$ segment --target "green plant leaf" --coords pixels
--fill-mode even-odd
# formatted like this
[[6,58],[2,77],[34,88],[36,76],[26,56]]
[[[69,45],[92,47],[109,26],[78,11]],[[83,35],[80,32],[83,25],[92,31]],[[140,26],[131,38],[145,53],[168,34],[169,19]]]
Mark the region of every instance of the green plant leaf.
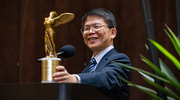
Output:
[[168,96],[167,99],[168,100],[176,100],[173,98]]
[[165,88],[155,83],[150,81],[144,77],[144,80],[158,89],[162,91],[167,94],[167,95],[176,99],[176,100],[180,100],[180,97],[171,91],[164,89]]
[[119,78],[127,83],[131,86],[135,87],[139,89],[143,92],[149,95],[150,96],[152,97],[150,98],[154,98],[156,100],[164,100],[156,95],[157,94],[156,91],[153,90],[149,88],[138,85],[137,85],[133,83],[128,81],[121,77],[117,77]]
[[163,71],[167,73],[160,72],[162,71],[150,61],[142,55],[140,55],[144,62],[145,62],[154,70],[160,74],[158,75],[160,75],[165,78],[165,79],[169,81],[169,85],[170,84],[175,87],[179,92],[180,88],[180,85],[178,81],[174,78],[173,79],[173,74],[169,71],[171,70],[168,70],[164,63],[163,63],[160,61],[163,68],[164,66]]
[[[161,73],[159,74],[163,76],[161,77],[160,77],[151,73],[144,70],[139,69],[131,66],[127,66],[127,65],[121,63],[115,62],[112,61],[112,62],[124,67],[127,68],[137,71],[138,71],[145,74],[149,76],[157,79],[164,82],[171,84],[173,86],[179,91],[180,87],[180,85],[179,84],[175,82],[165,74],[160,71],[157,72]],[[152,67],[156,67],[156,66],[152,64],[149,60],[144,57],[143,57],[145,61],[151,63],[150,66],[150,67],[154,66]],[[153,68],[156,72],[157,70]],[[159,70],[158,67],[157,69]],[[161,78],[164,77],[166,78]]]
[[141,59],[146,63],[154,70],[157,72],[163,77],[167,78],[167,77],[163,72],[162,74],[161,70],[150,61],[145,57],[142,55],[140,55]]
[[179,82],[174,75],[166,65],[161,59],[159,59],[160,65],[162,72],[168,76],[170,80],[171,78],[171,81],[169,81],[175,85],[174,87],[178,89],[176,90],[180,90],[180,83]]
[[[126,84],[127,82],[129,86],[132,86],[138,89],[152,97],[154,100],[163,100],[161,98],[157,96],[157,92],[155,90],[142,86],[138,85],[126,80],[127,79],[125,79],[121,77],[117,77],[120,79],[126,82]],[[176,100],[174,98],[167,96],[167,99],[170,100]],[[169,88],[165,87],[165,89],[171,92],[172,92]]]
[[165,25],[170,33],[171,33],[172,36],[180,48],[180,41],[175,35],[169,27],[165,24]]
[[147,44],[145,44],[146,49],[149,50],[149,48]]
[[157,93],[155,90],[142,86],[135,84],[130,83],[127,85],[131,86],[135,86],[140,89],[145,91],[150,92],[154,94],[158,94]]
[[140,74],[148,79],[153,82],[155,81],[154,78],[151,77],[145,74],[138,71]]
[[175,48],[175,49],[179,55],[180,57],[180,46],[178,44],[171,36],[166,30],[164,30],[170,39],[173,44]]
[[120,63],[112,61],[110,62],[117,64],[126,68],[132,69],[133,70],[138,71],[152,77],[167,83],[169,83],[169,81],[163,78],[153,74],[144,70],[141,70],[141,69],[130,66]]
[[135,84],[121,77],[117,77],[120,79],[127,83],[128,83],[129,86],[134,86],[142,90],[144,90],[148,92],[150,92],[154,94],[158,94],[157,93],[155,90],[142,86]]
[[[174,98],[167,96],[167,100],[176,100]],[[165,87],[165,89],[171,92],[174,92],[172,91],[167,87]]]
[[159,50],[167,57],[173,62],[176,67],[180,70],[180,62],[171,54],[163,47],[159,44],[153,40],[149,39],[151,42],[152,44],[153,42],[154,46],[156,46],[158,50]]

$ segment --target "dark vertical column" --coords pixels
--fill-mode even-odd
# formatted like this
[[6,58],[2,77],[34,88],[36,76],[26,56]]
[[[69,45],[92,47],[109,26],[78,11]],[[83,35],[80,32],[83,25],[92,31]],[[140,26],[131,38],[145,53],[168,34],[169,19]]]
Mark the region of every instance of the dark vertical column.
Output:
[[[146,32],[147,38],[154,40],[155,40],[154,29],[153,24],[153,20],[151,16],[151,12],[149,2],[148,0],[141,0],[142,8],[144,16],[144,23],[146,28]],[[160,68],[158,56],[158,53],[156,47],[149,41],[148,40],[149,51],[152,63],[156,65],[156,66]],[[166,94],[161,91],[157,89],[157,95],[163,99],[163,100],[167,100]],[[160,85],[164,87],[164,82],[160,81],[156,79],[155,78],[155,82]],[[154,71],[154,74],[158,75],[158,73]]]

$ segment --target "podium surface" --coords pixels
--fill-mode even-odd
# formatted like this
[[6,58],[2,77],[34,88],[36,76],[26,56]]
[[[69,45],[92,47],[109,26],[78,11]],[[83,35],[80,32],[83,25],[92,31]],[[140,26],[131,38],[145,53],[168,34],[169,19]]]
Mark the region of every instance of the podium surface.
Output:
[[35,83],[29,84],[31,83],[25,84],[12,84],[10,83],[6,84],[2,83],[4,84],[0,84],[0,100],[109,100],[108,98],[96,89],[93,87],[89,85],[83,84],[63,83]]

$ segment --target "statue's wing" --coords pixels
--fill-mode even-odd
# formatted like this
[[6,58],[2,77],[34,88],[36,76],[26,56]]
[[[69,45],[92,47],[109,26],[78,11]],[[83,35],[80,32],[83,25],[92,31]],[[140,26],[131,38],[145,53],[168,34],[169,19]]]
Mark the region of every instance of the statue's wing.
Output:
[[74,18],[74,14],[72,13],[63,13],[57,17],[53,18],[54,22],[53,27],[55,27],[61,24],[62,24],[66,23],[70,21]]

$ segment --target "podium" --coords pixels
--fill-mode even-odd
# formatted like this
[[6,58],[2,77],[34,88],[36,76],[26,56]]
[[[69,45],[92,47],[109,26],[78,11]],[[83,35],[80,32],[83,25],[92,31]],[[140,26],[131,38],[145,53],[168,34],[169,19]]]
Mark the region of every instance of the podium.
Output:
[[89,85],[83,84],[63,83],[30,83],[26,84],[6,83],[8,84],[2,83],[4,84],[0,84],[0,100],[109,100],[109,98],[108,98],[96,89],[93,87]]

